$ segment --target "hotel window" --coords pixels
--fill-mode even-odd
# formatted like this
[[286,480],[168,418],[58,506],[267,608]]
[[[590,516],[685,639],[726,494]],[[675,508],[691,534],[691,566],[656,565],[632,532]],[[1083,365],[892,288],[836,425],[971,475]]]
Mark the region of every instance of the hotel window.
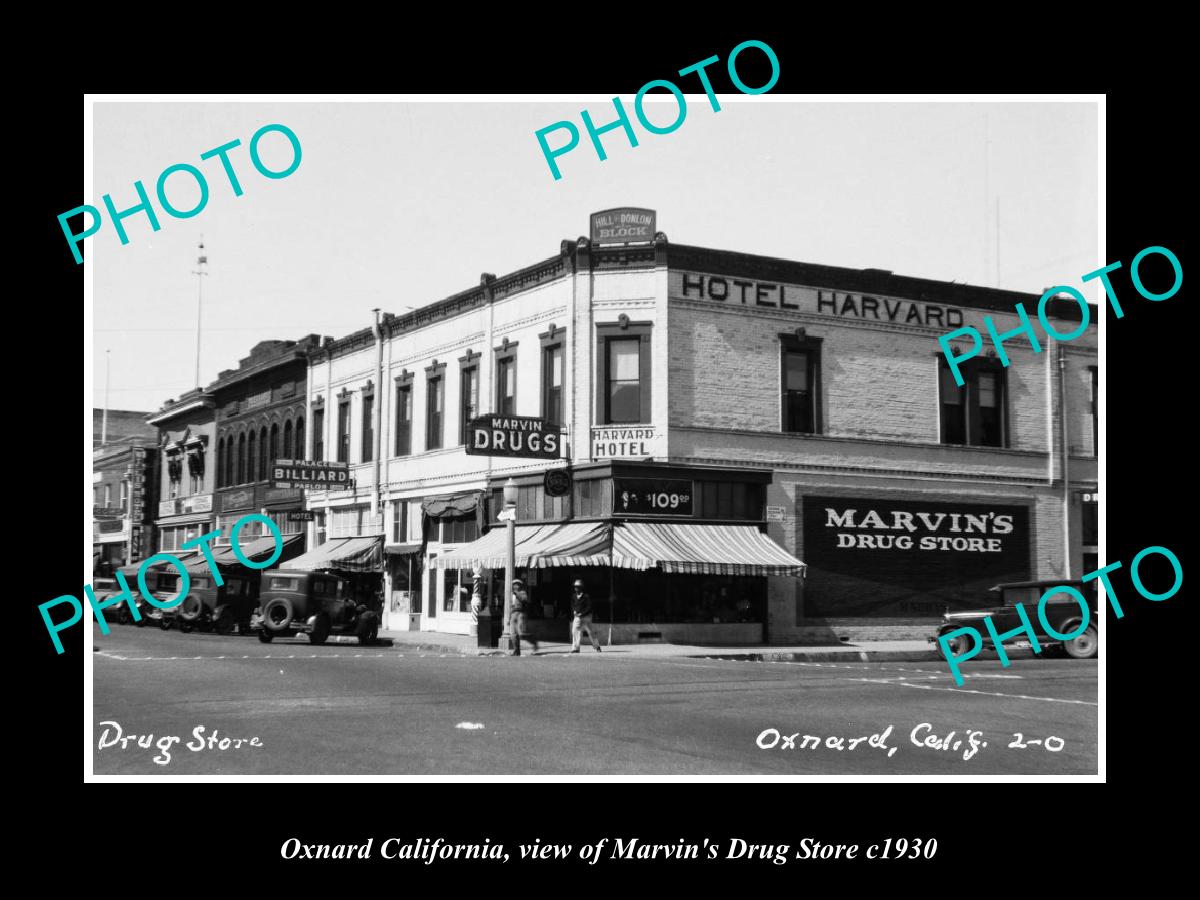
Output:
[[466,444],[468,439],[468,426],[470,421],[479,415],[479,365],[463,366],[460,372],[460,409],[461,410],[459,444]]
[[337,462],[349,462],[350,438],[350,406],[349,399],[339,401],[338,407],[338,415],[337,432],[338,436],[337,457]]
[[631,324],[624,317],[620,325],[597,325],[598,347],[598,367],[596,408],[599,424],[649,423],[652,417],[651,404],[650,375],[651,326],[647,323]]
[[563,343],[543,346],[542,357],[542,417],[553,424],[562,424],[563,418]]
[[412,385],[411,378],[406,381],[397,378],[396,385],[396,423],[395,456],[405,456],[412,453],[412,428],[413,406]]
[[1094,366],[1090,368],[1091,394],[1091,410],[1093,445],[1093,456],[1097,458],[1099,454],[1098,431],[1098,368]]
[[315,408],[312,413],[313,417],[313,461],[323,461],[324,453],[324,416],[325,412],[324,408]]
[[444,374],[445,364],[425,370],[427,374],[426,420],[426,450],[440,449],[443,444],[444,394]]
[[362,462],[370,462],[373,458],[374,431],[373,427],[374,411],[374,390],[363,389],[362,404],[361,453],[360,458]]
[[972,360],[959,366],[964,385],[958,386],[945,359],[939,356],[939,377],[941,442],[945,444],[1003,447],[1008,446],[1006,372],[997,362]]
[[820,366],[821,340],[785,334],[780,336],[781,348],[781,423],[783,433],[821,434],[820,409]]
[[398,500],[393,502],[393,542],[398,543],[402,543],[406,541],[407,535],[407,523],[406,519],[408,503],[407,501]]
[[495,369],[496,373],[495,410],[499,415],[516,415],[516,343],[510,343],[506,340],[502,348],[496,348]]

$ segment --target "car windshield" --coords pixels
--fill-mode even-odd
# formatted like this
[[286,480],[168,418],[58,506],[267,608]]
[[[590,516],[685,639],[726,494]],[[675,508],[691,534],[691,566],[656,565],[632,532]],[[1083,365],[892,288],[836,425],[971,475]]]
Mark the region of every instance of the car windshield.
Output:
[[1041,596],[1044,591],[1036,586],[1012,587],[1003,589],[1004,605],[1013,606],[1020,602],[1023,606],[1036,606]]

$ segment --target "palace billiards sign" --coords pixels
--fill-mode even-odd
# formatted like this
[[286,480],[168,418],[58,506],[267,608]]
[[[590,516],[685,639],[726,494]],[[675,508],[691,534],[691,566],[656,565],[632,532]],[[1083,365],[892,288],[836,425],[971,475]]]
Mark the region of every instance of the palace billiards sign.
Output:
[[272,470],[272,488],[306,488],[318,490],[340,490],[347,489],[351,483],[348,463],[308,461],[285,459],[276,459]]
[[561,444],[561,434],[558,427],[541,418],[489,414],[471,420],[468,424],[468,439],[465,452],[469,455],[477,455],[555,459],[560,458]]

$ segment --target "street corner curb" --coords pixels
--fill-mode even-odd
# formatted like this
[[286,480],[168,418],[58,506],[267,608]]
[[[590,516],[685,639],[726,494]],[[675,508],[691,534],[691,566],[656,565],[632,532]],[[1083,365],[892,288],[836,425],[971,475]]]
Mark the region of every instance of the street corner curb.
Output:
[[919,651],[901,650],[843,650],[833,651],[772,652],[731,654],[703,654],[688,658],[724,659],[746,661],[785,662],[856,662],[899,661],[933,661],[943,658],[936,651],[926,650]]

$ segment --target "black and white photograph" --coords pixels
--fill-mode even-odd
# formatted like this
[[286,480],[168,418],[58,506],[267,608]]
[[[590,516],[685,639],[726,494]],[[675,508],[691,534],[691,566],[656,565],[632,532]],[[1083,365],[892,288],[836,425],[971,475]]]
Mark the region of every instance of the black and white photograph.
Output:
[[[802,97],[765,90],[767,51],[747,46],[745,82],[721,59],[707,93],[693,72],[636,97],[92,98],[88,136],[94,157],[83,207],[62,218],[64,255],[86,257],[92,433],[89,596],[44,609],[48,643],[70,628],[87,630],[89,779],[351,776],[373,779],[442,777],[865,778],[1029,776],[1100,780],[1102,624],[1113,620],[1102,582],[1104,395],[1098,323],[1104,312],[1102,97]],[[1138,260],[1147,293],[1171,291],[1170,251]]]

